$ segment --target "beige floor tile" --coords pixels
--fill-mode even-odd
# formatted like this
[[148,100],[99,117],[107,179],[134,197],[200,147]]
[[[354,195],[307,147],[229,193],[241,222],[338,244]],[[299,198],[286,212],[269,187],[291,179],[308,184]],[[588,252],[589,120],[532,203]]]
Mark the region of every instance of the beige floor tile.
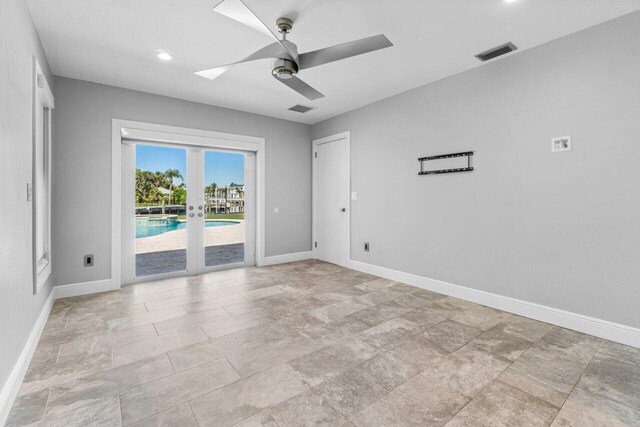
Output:
[[167,356],[163,355],[147,359],[128,365],[101,371],[60,384],[52,385],[48,405],[49,410],[56,407],[71,405],[75,402],[83,400],[94,400],[102,398],[115,396],[130,389],[158,379],[172,375],[174,371]]
[[269,411],[279,427],[324,426],[340,427],[347,420],[332,407],[324,396],[315,390],[310,390],[282,403]]
[[198,312],[181,316],[175,317],[165,320],[154,322],[154,325],[159,335],[164,335],[186,328],[204,324],[221,319],[226,319],[232,317],[220,307],[209,310]]
[[428,367],[433,365],[442,359],[443,355],[440,351],[425,346],[415,341],[406,341],[393,348],[366,361],[356,368],[375,383],[389,392]]
[[78,340],[67,343],[61,345],[58,360],[58,362],[62,362],[75,359],[76,357],[88,354],[95,353],[112,351],[121,347],[121,346],[144,340],[150,338],[156,337],[157,333],[153,325],[151,324],[99,335]]
[[158,336],[126,345],[122,346],[113,353],[114,366],[120,366],[180,348],[193,344],[207,340],[206,336],[200,327],[192,327],[187,329],[183,329],[164,335]]
[[609,341],[604,341],[601,346],[599,352],[615,357],[617,359],[634,364],[640,367],[640,349]]
[[130,424],[161,412],[237,381],[240,378],[227,360],[223,358],[161,379],[132,389],[120,395],[122,417],[124,424]]
[[556,355],[562,358],[579,362],[584,368],[588,364],[598,350],[603,345],[604,340],[591,336],[559,327],[554,327],[534,345],[535,347]]
[[202,329],[209,338],[213,338],[239,331],[245,330],[254,326],[274,321],[275,319],[270,315],[260,312],[250,313],[222,319],[207,323],[201,325]]
[[595,426],[635,426],[640,425],[640,411],[621,405],[600,395],[594,394],[577,387],[572,392],[553,423],[552,427],[572,427]]
[[398,303],[395,299],[372,307],[365,308],[345,317],[345,319],[354,319],[365,323],[371,326],[375,326],[401,316],[414,309],[411,307],[407,307]]
[[500,376],[500,380],[548,402],[555,406],[561,406],[583,372],[582,362],[561,358],[556,353],[536,348],[530,348],[519,358]]
[[545,427],[550,425],[558,412],[557,408],[542,400],[528,394],[518,389],[497,381],[488,386],[466,406],[448,423],[447,427],[517,426],[524,427]]
[[260,413],[242,422],[235,425],[234,427],[280,427],[280,426],[273,417],[268,410]]
[[450,308],[443,307],[436,303],[432,303],[418,309],[413,310],[401,316],[403,318],[413,322],[421,326],[422,329],[427,329],[450,318],[459,312],[459,310]]
[[184,403],[161,413],[132,424],[132,427],[198,427],[198,424],[194,416],[188,403]]
[[145,313],[137,315],[129,316],[111,320],[108,323],[110,330],[121,330],[154,323],[186,315],[186,311],[181,307],[173,307],[171,308]]
[[341,320],[345,317],[360,310],[368,308],[369,306],[363,303],[359,302],[352,298],[347,300],[308,311],[310,314],[327,323]]
[[492,353],[503,357],[512,361],[521,356],[527,349],[533,345],[533,341],[526,340],[520,336],[510,333],[508,325],[502,322],[473,339],[472,344],[477,347]]
[[274,342],[270,344],[258,347],[242,353],[233,354],[227,357],[230,362],[240,375],[244,378],[307,354],[319,349],[321,346],[313,342],[302,336],[294,337]]
[[69,405],[56,408],[47,411],[47,415],[38,423],[38,427],[74,427],[97,426],[122,426],[119,402],[117,396],[114,397],[108,397],[95,400],[89,400],[77,401]]
[[[239,295],[231,295],[215,298],[209,298],[205,300],[183,304],[183,308],[189,313],[193,313],[210,310],[214,308],[221,307],[243,303],[247,301],[243,296],[238,294]],[[225,309],[229,314],[234,315],[230,311]]]
[[444,350],[443,354],[452,353],[469,342],[475,337],[482,333],[481,329],[476,327],[463,324],[450,319],[444,321],[421,333],[417,336],[417,340],[430,347],[436,346]]
[[359,339],[379,351],[384,351],[414,338],[414,333],[418,331],[419,325],[402,318],[397,318],[370,328],[363,331],[357,335]]
[[25,376],[20,392],[25,394],[34,392],[88,375],[92,373],[113,367],[113,360],[111,352],[100,352],[92,354],[84,355],[67,361],[50,365],[42,365],[38,367],[29,367]]
[[178,307],[189,304],[196,303],[204,301],[209,301],[211,298],[203,292],[199,292],[193,293],[187,295],[179,296],[174,296],[167,299],[144,303],[148,312],[151,312],[163,309],[174,307]]
[[352,367],[377,355],[376,351],[371,347],[354,338],[351,338],[322,348],[318,350],[298,358],[290,361],[289,365],[298,372],[303,381],[310,386],[315,386],[331,378],[339,376],[345,371]]
[[314,389],[319,394],[325,399],[327,403],[341,415],[346,420],[369,406],[387,394],[385,390],[372,382],[361,373],[353,369],[342,374],[323,383]]
[[479,305],[471,309],[463,311],[455,315],[451,318],[452,320],[484,330],[489,329],[511,316],[509,314],[492,308]]
[[190,402],[193,411],[201,427],[212,426],[232,426],[284,401],[289,399],[307,390],[307,386],[302,382],[292,368],[283,364],[242,380],[194,400]]
[[243,352],[258,348],[262,345],[262,341],[248,331],[244,330],[214,338],[203,342],[171,351],[168,354],[172,364],[177,372],[192,368],[217,359],[234,354]]
[[122,290],[56,300],[10,414],[10,425],[115,425],[126,424],[180,426],[241,426],[332,425],[350,427],[425,425],[548,425],[559,407],[554,426],[639,425],[640,397],[640,350],[443,295],[314,260],[309,260],[261,268],[242,268],[128,286]]
[[23,426],[40,420],[44,415],[45,410],[49,395],[50,388],[45,388],[45,389],[31,393],[21,395],[16,398],[6,421],[5,427]]
[[578,383],[578,387],[603,396],[620,404],[635,409],[633,410],[640,411],[640,366],[602,353],[596,355],[588,366]]

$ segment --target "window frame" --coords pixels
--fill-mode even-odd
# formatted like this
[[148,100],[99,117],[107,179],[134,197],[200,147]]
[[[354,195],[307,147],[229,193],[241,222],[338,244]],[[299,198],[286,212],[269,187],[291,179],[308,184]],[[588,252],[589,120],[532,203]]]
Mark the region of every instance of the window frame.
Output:
[[[52,270],[51,259],[51,162],[52,132],[52,111],[54,107],[54,98],[50,87],[40,65],[34,56],[33,63],[33,100],[32,123],[32,177],[28,195],[32,203],[33,292],[36,294],[40,291],[51,275]],[[44,213],[44,224],[40,222],[41,213]]]

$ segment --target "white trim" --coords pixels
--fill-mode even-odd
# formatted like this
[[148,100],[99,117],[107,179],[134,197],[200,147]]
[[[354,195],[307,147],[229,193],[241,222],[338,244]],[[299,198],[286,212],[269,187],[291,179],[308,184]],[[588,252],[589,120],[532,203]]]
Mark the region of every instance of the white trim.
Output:
[[111,220],[112,227],[111,246],[111,289],[119,289],[122,284],[122,222],[121,218],[122,208],[122,139],[142,140],[186,145],[214,147],[256,152],[256,201],[255,260],[257,267],[265,264],[265,228],[266,152],[266,140],[262,138],[216,132],[157,124],[117,119],[112,119],[112,180],[111,197],[112,201]]
[[64,298],[85,295],[110,291],[114,289],[111,279],[109,279],[94,281],[55,286],[54,288],[55,294],[55,299],[59,299]]
[[0,391],[0,425],[4,425],[7,419],[12,406],[20,388],[30,362],[50,313],[55,297],[55,288],[53,288],[50,293],[33,327],[18,359],[11,373]]
[[312,248],[313,258],[317,258],[317,253],[315,243],[317,241],[316,230],[316,209],[317,205],[316,196],[316,176],[315,155],[318,145],[324,144],[344,139],[347,145],[347,188],[345,197],[347,209],[347,231],[345,241],[346,249],[346,263],[342,267],[348,267],[351,257],[351,167],[350,157],[351,151],[351,134],[349,130],[341,133],[336,134],[318,139],[312,141],[312,231]]
[[312,259],[314,258],[313,251],[306,251],[304,252],[292,253],[274,256],[270,256],[265,258],[265,266],[267,266],[286,263],[305,260]]
[[387,268],[351,260],[350,268],[359,271],[429,290],[534,319],[634,347],[640,348],[640,329],[567,311],[513,298],[461,286],[433,279]]
[[[32,149],[32,172],[31,183],[26,184],[32,187],[27,190],[32,204],[32,254],[33,276],[33,293],[37,295],[51,275],[52,269],[51,242],[51,219],[52,147],[52,117],[51,110],[55,107],[53,95],[47,80],[35,55],[33,61]],[[44,215],[45,224],[40,226],[38,218],[41,211]],[[43,188],[39,188],[38,181],[39,172],[43,175]],[[42,163],[38,163],[38,155],[42,151]],[[40,245],[42,243],[42,256],[39,255]],[[41,205],[41,194],[44,198],[44,205]],[[42,171],[40,165],[44,165]],[[39,238],[42,240],[39,244]]]

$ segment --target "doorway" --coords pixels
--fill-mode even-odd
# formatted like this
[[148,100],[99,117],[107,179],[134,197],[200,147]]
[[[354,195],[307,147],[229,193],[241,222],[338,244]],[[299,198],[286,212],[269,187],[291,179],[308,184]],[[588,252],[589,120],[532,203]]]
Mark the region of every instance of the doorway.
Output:
[[198,135],[158,133],[122,127],[119,147],[121,162],[121,283],[132,283],[171,277],[198,274],[222,269],[260,265],[263,242],[262,219],[257,207],[263,204],[258,171],[264,160],[263,144],[253,142],[201,137],[201,134],[224,135],[201,131],[190,131]]
[[345,132],[340,134],[313,141],[313,248],[316,259],[339,265],[348,268],[350,256],[350,132]]

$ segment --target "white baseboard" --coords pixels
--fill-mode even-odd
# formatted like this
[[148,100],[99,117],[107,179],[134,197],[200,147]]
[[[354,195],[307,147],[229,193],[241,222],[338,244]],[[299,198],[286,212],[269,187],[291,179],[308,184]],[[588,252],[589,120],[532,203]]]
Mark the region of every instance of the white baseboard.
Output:
[[111,278],[110,279],[87,282],[56,286],[54,287],[55,295],[55,299],[71,297],[96,293],[105,292],[113,290]]
[[286,263],[311,259],[313,258],[313,251],[307,251],[305,252],[300,252],[274,256],[266,257],[264,265],[266,266]]
[[559,326],[638,348],[640,348],[640,329],[563,310],[504,296],[457,285],[429,278],[357,261],[351,260],[349,268],[403,283],[498,309],[519,315]]
[[35,323],[19,357],[8,379],[7,379],[0,392],[0,426],[5,424],[14,401],[18,393],[30,362],[48,318],[55,299],[55,291],[52,289]]

